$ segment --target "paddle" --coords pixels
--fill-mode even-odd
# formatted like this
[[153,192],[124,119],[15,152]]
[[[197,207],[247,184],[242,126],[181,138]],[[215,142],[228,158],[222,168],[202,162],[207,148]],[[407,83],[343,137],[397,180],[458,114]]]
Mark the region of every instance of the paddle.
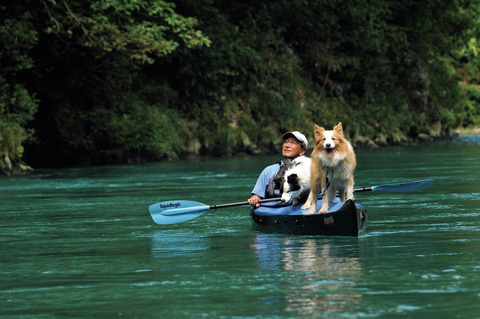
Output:
[[382,190],[394,192],[401,192],[414,191],[424,189],[428,187],[432,184],[433,180],[431,179],[422,180],[418,181],[408,182],[393,184],[389,184],[365,188],[354,189],[354,192],[362,192]]
[[[149,211],[156,224],[171,224],[178,223],[189,220],[201,215],[211,209],[216,209],[246,205],[250,205],[247,201],[243,202],[231,203],[210,206],[199,202],[182,200],[175,201],[168,201],[155,204],[149,206]],[[258,201],[261,203],[276,201],[281,201],[280,197],[275,198],[262,199]]]
[[[154,222],[158,224],[175,224],[195,218],[212,209],[218,209],[222,208],[249,205],[247,201],[243,202],[231,203],[210,206],[199,202],[182,200],[176,200],[174,201],[167,201],[154,204],[149,206],[149,211]],[[396,192],[401,192],[421,190],[430,186],[433,181],[432,179],[418,181],[383,185],[365,188],[354,189],[354,192],[364,192],[382,190]],[[276,201],[278,201],[282,198],[278,197],[276,198],[263,199],[258,202],[262,203]]]

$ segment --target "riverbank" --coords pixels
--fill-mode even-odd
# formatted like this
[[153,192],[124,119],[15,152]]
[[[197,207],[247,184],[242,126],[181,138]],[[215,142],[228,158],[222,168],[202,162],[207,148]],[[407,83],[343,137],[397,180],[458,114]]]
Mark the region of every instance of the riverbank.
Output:
[[460,128],[455,131],[460,135],[479,135],[480,133],[480,128],[476,127],[472,127],[468,128]]
[[[407,136],[406,134],[394,134],[390,137],[380,134],[374,139],[369,138],[359,135],[357,135],[350,139],[355,149],[370,149],[403,145],[414,145],[437,140],[446,140],[453,139],[461,135],[476,135],[480,134],[480,128],[460,128],[446,132],[442,132],[440,125],[434,125],[429,128],[428,133],[420,133],[415,138]],[[235,149],[241,149],[245,150],[224,155],[228,157],[237,155],[248,154],[263,155],[276,154],[278,143],[272,139],[269,141],[263,141],[263,147],[259,147],[247,139],[244,138],[239,142],[245,144],[242,146],[236,145]],[[0,176],[23,175],[34,171],[34,168],[23,162],[14,162],[7,153],[0,153]],[[206,155],[201,152],[202,146],[190,148],[180,155],[175,153],[170,153],[168,157],[161,161],[175,161],[187,159],[197,159],[209,157],[223,157],[221,156]],[[137,161],[128,161],[127,163],[151,162],[151,160],[137,158]],[[309,153],[313,148],[313,143],[309,144]],[[77,166],[94,166],[86,164],[84,165],[74,165]],[[114,164],[125,164],[120,162]],[[271,147],[264,147],[268,145]]]
[[33,169],[33,168],[28,165],[24,163],[19,163],[11,159],[8,152],[0,152],[0,176],[4,175],[5,176],[26,174],[34,170]]

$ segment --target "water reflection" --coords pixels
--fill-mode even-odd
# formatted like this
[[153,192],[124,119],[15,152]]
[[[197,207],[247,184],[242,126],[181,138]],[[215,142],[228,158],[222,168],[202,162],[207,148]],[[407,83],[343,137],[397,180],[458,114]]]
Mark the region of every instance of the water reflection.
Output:
[[158,287],[155,295],[163,300],[162,309],[169,307],[164,303],[172,296],[181,294],[187,300],[196,300],[200,302],[216,300],[215,307],[221,307],[222,302],[227,300],[248,303],[249,307],[242,310],[231,309],[232,314],[249,316],[263,314],[286,313],[294,317],[307,317],[327,313],[334,316],[342,316],[360,305],[363,297],[357,283],[365,273],[359,258],[364,255],[361,242],[356,238],[320,238],[301,236],[289,236],[270,234],[258,234],[252,231],[234,234],[206,234],[197,230],[165,230],[154,233],[151,240],[152,276],[146,284]]
[[340,314],[348,309],[352,309],[361,303],[362,295],[356,291],[356,284],[363,275],[364,270],[359,260],[360,248],[358,239],[323,238],[287,237],[271,235],[256,235],[251,246],[257,256],[258,267],[268,272],[285,272],[292,275],[283,276],[284,284],[287,288],[284,295],[284,311],[293,312],[305,315],[312,315],[321,313]]

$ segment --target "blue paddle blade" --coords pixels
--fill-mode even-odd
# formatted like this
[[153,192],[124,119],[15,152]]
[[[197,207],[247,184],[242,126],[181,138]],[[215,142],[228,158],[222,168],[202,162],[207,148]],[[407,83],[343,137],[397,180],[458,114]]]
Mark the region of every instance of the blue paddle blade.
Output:
[[149,206],[149,211],[154,222],[158,224],[171,224],[178,223],[192,219],[199,216],[209,210],[210,210],[210,206],[204,204],[199,202],[192,201],[178,200],[168,201],[154,204]]
[[427,180],[422,180],[418,181],[401,183],[395,184],[390,184],[371,187],[372,191],[381,190],[396,192],[403,192],[414,191],[424,189],[428,187],[432,184],[433,180],[431,179],[425,179]]

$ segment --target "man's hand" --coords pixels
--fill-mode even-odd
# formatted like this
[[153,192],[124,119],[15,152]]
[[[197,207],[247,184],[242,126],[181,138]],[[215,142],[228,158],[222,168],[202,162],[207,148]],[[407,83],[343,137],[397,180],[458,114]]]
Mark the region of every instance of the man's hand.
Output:
[[253,194],[255,195],[253,195],[248,199],[248,203],[252,206],[256,207],[260,206],[259,199],[260,201],[261,197],[257,195]]

